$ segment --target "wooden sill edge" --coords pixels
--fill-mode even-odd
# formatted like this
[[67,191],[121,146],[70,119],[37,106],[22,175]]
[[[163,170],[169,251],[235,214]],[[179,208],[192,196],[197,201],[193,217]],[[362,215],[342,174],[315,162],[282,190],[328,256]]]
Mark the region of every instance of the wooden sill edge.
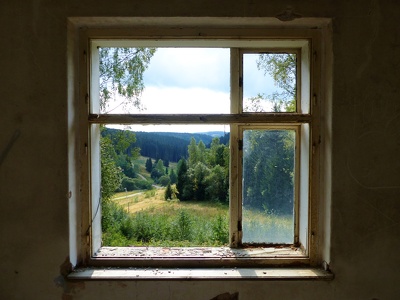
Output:
[[77,268],[66,277],[70,280],[331,280],[335,277],[332,272],[317,268],[189,268],[136,268],[132,267],[128,268],[107,268]]

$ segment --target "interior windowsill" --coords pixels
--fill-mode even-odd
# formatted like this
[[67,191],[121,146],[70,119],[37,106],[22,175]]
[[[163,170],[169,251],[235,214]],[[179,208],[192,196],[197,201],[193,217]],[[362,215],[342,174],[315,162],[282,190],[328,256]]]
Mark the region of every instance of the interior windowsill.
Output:
[[176,268],[131,268],[78,268],[68,275],[68,279],[73,280],[333,280],[333,275],[331,272],[316,268],[190,268],[192,269],[184,268],[180,269]]
[[200,258],[243,258],[266,257],[304,257],[304,253],[298,247],[282,246],[271,246],[267,247],[258,247],[238,248],[238,249],[227,247],[101,247],[94,255],[95,258],[125,257],[134,258],[144,258],[148,257],[155,258],[187,258],[191,257]]

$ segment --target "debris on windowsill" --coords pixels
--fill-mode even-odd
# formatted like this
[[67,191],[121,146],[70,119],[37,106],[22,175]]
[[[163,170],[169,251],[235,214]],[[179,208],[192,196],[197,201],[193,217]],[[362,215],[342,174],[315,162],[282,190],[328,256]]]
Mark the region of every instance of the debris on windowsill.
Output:
[[299,257],[304,255],[299,248],[291,246],[281,247],[283,246],[278,246],[274,247],[251,247],[241,248],[219,247],[101,247],[94,256],[98,258],[103,257],[119,257],[142,258],[171,258],[175,257],[184,258],[240,258],[263,257],[278,257],[282,256]]

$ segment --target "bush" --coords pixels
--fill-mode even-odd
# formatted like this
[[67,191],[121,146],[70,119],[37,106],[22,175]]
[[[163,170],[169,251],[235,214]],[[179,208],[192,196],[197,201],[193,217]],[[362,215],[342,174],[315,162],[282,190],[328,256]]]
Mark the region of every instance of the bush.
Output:
[[214,242],[219,242],[223,244],[227,244],[229,240],[229,229],[228,218],[221,216],[223,215],[218,215],[216,219],[213,220],[212,225],[212,238]]
[[121,185],[119,191],[127,191],[140,190],[147,189],[147,190],[152,188],[152,184],[145,180],[133,178],[125,177],[122,179]]
[[164,175],[162,176],[158,179],[158,183],[162,186],[164,186],[164,187],[169,185],[170,183],[170,179],[168,175]]
[[[150,208],[132,215],[128,213],[121,207],[111,201],[103,201],[102,214],[103,246],[141,246],[145,245],[160,246],[176,246],[180,247],[193,246],[218,246],[227,245],[229,238],[228,215],[220,214],[214,217],[208,218],[188,209],[175,209],[172,203],[170,209],[166,210],[161,213],[155,209]],[[144,192],[149,195],[155,194],[155,190]]]
[[157,228],[153,225],[155,225],[150,215],[146,213],[140,212],[138,212],[132,222],[131,221],[132,226],[131,231],[132,229],[132,237],[133,235],[136,241],[146,242],[150,242],[154,235],[157,230]]
[[174,222],[173,226],[172,239],[174,240],[185,241],[191,241],[192,233],[192,220],[190,214],[185,210],[180,210],[178,215],[178,219]]

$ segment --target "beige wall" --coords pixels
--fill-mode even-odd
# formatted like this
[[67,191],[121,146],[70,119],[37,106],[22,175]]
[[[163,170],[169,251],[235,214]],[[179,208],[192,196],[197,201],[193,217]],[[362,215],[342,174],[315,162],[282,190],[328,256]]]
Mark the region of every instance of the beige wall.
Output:
[[[210,299],[224,292],[239,292],[239,299],[393,299],[400,297],[399,273],[400,225],[400,72],[400,27],[398,21],[400,1],[300,0],[285,1],[246,0],[242,1],[212,0],[137,1],[133,0],[95,1],[70,0],[12,1],[0,0],[0,242],[0,299],[144,299]],[[326,138],[332,139],[332,203],[331,268],[337,277],[331,282],[294,281],[290,282],[168,281],[157,282],[133,281],[125,282],[109,281],[66,284],[60,274],[60,266],[69,254],[68,198],[67,47],[67,18],[75,16],[211,16],[238,17],[272,17],[284,11],[289,4],[303,17],[324,17],[333,19],[333,48],[334,66],[332,108],[333,135]]]

